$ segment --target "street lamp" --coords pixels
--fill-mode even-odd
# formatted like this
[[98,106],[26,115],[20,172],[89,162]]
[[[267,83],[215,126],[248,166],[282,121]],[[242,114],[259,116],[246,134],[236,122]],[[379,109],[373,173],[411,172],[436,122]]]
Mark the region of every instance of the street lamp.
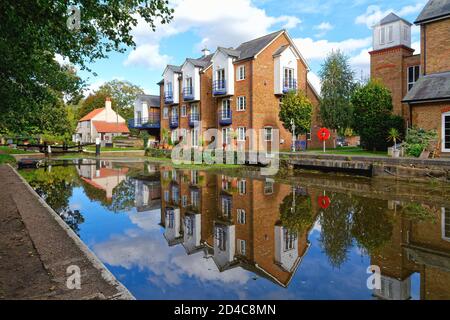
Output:
[[293,119],[292,118],[290,122],[292,129],[292,142],[291,151],[294,152],[296,151],[296,140],[295,131],[296,127]]

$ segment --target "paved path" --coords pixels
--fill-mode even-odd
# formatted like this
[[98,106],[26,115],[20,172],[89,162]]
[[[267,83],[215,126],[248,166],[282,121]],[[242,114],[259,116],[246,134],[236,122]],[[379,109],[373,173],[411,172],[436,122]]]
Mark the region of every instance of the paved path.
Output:
[[[70,229],[54,211],[50,209],[10,166],[0,165],[0,299],[133,299],[132,295],[114,277]],[[81,289],[68,289],[66,284],[67,278],[67,268],[72,265],[77,265],[81,271]]]

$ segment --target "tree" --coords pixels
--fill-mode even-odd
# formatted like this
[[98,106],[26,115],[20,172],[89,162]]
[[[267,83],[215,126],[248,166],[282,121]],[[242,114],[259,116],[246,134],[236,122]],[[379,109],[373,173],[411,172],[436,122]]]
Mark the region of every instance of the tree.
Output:
[[[92,93],[82,102],[80,107],[78,111],[78,115],[79,119],[83,117],[95,109],[102,108],[106,107],[105,106],[105,102],[107,97],[109,97],[109,94],[105,92],[96,92]],[[115,101],[111,100],[112,106],[114,109],[115,107]]]
[[[129,47],[136,47],[131,33],[141,17],[154,31],[157,23],[167,24],[172,18],[173,9],[169,8],[168,0],[139,0],[95,1],[79,0],[29,1],[1,0],[0,5],[0,95],[2,99],[0,106],[0,130],[4,132],[20,130],[15,120],[11,126],[9,120],[25,115],[31,118],[41,113],[45,104],[55,104],[59,97],[56,92],[70,98],[79,94],[82,82],[66,72],[67,68],[61,65],[55,60],[56,56],[63,57],[83,70],[88,69],[87,64],[99,59],[107,57],[109,51],[125,52]],[[68,2],[81,9],[80,29],[71,31],[67,26],[72,14],[68,9]],[[11,117],[3,117],[7,113]]]
[[282,99],[281,107],[279,113],[279,117],[280,121],[282,121],[284,128],[288,130],[292,133],[292,128],[291,121],[294,121],[296,133],[306,133],[310,131],[311,127],[312,112],[313,108],[312,104],[308,97],[301,91],[297,92],[291,91],[285,95]]
[[134,117],[134,101],[138,94],[144,94],[144,90],[142,88],[127,81],[113,80],[103,84],[98,91],[100,93],[105,93],[110,96],[114,103],[115,109],[124,119],[130,119]]
[[393,107],[391,94],[389,90],[380,83],[372,80],[365,85],[356,89],[351,99],[352,104],[354,108],[354,127],[361,137],[361,144],[365,149],[372,150],[386,150],[388,146],[388,133],[391,128],[395,128],[403,137],[404,129],[404,123],[403,118],[392,114]]
[[320,117],[323,125],[328,128],[337,130],[341,135],[349,127],[351,127],[353,114],[350,100],[355,87],[354,74],[349,63],[349,58],[339,51],[332,51],[327,57],[320,71],[319,75],[321,79],[321,90],[320,113]]
[[291,231],[296,232],[300,235],[309,230],[314,223],[315,217],[312,211],[312,207],[311,200],[310,196],[306,195],[299,195],[295,194],[295,204],[294,201],[294,193],[291,193],[283,199],[283,201],[280,205],[280,218],[282,225]]

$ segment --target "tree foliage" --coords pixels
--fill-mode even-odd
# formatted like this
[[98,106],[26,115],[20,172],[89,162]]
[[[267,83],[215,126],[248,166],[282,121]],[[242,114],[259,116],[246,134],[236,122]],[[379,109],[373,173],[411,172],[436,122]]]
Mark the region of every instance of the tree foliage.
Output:
[[279,118],[282,122],[284,127],[291,132],[292,132],[291,120],[293,120],[296,128],[296,133],[305,133],[310,131],[311,127],[311,123],[312,113],[313,107],[311,102],[307,96],[301,91],[297,92],[291,91],[285,95],[282,99],[281,107],[279,113]]
[[320,113],[320,117],[323,125],[331,129],[336,129],[342,134],[346,128],[351,127],[353,114],[350,100],[355,87],[354,74],[349,63],[349,58],[339,51],[332,51],[327,57],[319,73],[321,80],[321,90]]
[[[120,0],[112,1],[78,0],[71,1],[61,0],[28,1],[2,0],[0,4],[0,93],[2,100],[0,107],[0,131],[5,132],[13,132],[26,130],[27,123],[42,113],[45,106],[58,110],[60,106],[58,100],[64,98],[70,101],[79,95],[82,81],[67,70],[67,66],[62,66],[55,60],[56,56],[65,58],[73,64],[79,66],[82,70],[87,69],[87,64],[101,58],[105,58],[110,51],[124,52],[127,48],[135,46],[131,32],[137,24],[140,16],[153,31],[158,23],[167,23],[171,20],[173,11],[169,6],[167,0]],[[68,4],[77,6],[81,12],[81,21],[79,30],[71,30],[66,26],[71,13],[68,9]]]
[[368,150],[386,150],[388,146],[388,140],[389,130],[393,128],[397,129],[401,136],[404,136],[404,122],[402,117],[393,115],[392,112],[393,108],[391,95],[390,91],[377,81],[369,81],[367,84],[356,89],[352,97],[351,101],[354,107],[354,127],[361,137],[361,145]]
[[315,218],[313,214],[312,209],[311,198],[306,195],[301,195],[295,194],[295,204],[294,203],[294,194],[292,193],[283,199],[283,201],[280,205],[280,219],[283,226],[287,228],[291,231],[296,232],[300,235],[310,229],[314,223]]

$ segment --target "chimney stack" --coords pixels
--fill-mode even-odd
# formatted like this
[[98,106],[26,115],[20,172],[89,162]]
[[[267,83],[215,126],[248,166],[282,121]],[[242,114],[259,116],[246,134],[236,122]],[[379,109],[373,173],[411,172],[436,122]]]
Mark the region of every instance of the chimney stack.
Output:
[[205,57],[209,55],[210,55],[210,53],[209,49],[205,47],[202,51],[203,55],[203,57]]
[[107,97],[105,101],[105,121],[108,121],[110,117],[112,114],[112,105],[111,98],[109,97]]

